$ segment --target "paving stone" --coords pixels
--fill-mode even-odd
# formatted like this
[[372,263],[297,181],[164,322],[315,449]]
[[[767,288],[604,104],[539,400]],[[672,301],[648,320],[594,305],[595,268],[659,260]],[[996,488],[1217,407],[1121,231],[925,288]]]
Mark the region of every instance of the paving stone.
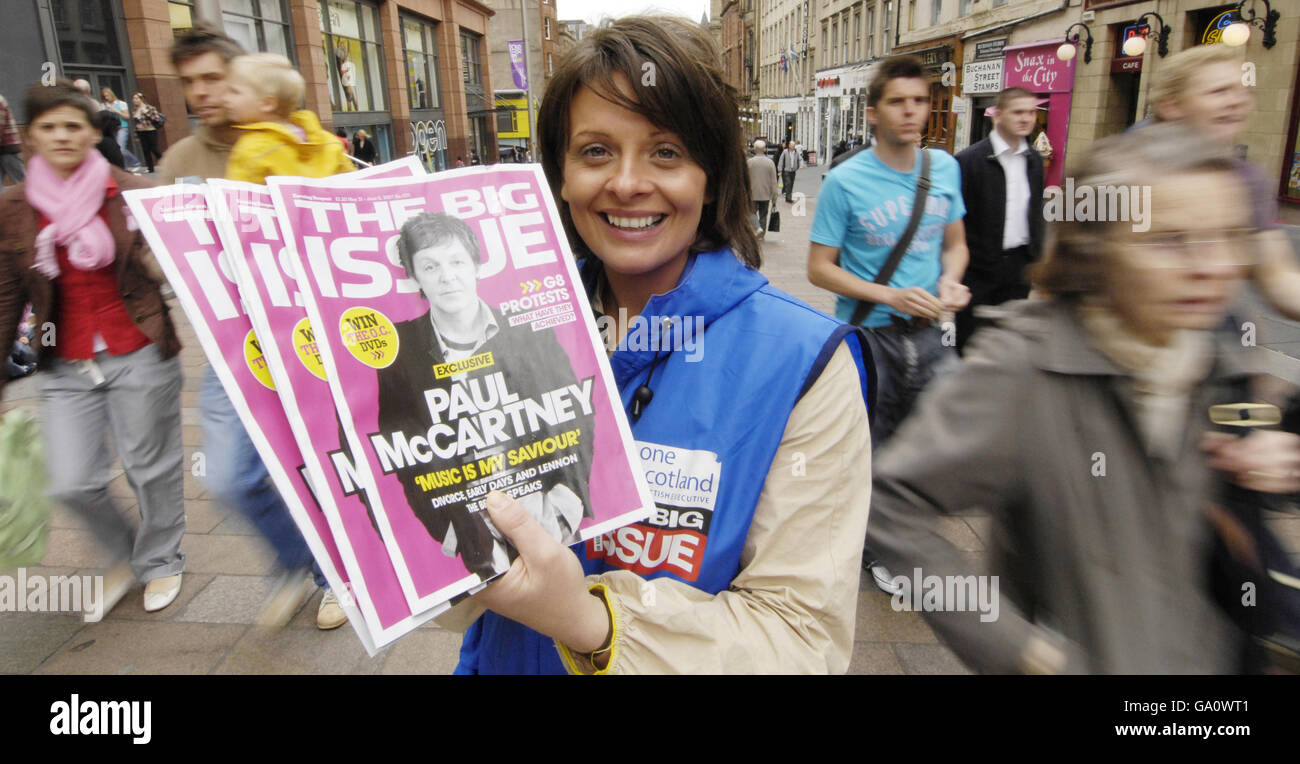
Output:
[[44,662],[36,672],[43,674],[204,674],[213,670],[246,630],[245,626],[235,625],[161,622],[157,623],[110,619],[97,624],[88,625],[65,643],[58,652]]
[[260,531],[245,517],[237,512],[231,511],[226,513],[220,523],[207,532],[216,535],[256,536],[261,541]]
[[272,578],[267,576],[207,575],[205,584],[196,588],[187,603],[183,604],[173,617],[180,622],[234,623],[250,625],[256,621],[269,594],[272,584]]
[[0,612],[0,674],[26,674],[34,671],[76,633],[86,626],[80,617],[66,614],[13,612]]
[[274,558],[266,548],[251,537],[235,536],[197,535],[186,535],[181,545],[186,557],[186,570],[195,573],[205,573],[261,576],[270,575],[274,566]]
[[859,641],[907,642],[933,643],[937,638],[919,613],[907,611],[896,611],[891,608],[892,596],[878,590],[870,578],[870,574],[864,571],[860,585],[854,638]]
[[213,673],[224,674],[334,674],[373,673],[379,670],[382,662],[377,658],[369,658],[356,635],[349,630],[341,629],[323,632],[313,627],[309,628],[286,628],[277,632],[268,632],[250,627]]
[[386,675],[401,674],[451,674],[458,662],[462,635],[439,628],[417,630],[405,636],[384,650],[386,655],[381,672]]
[[187,499],[185,503],[186,517],[186,535],[190,535],[211,533],[233,513],[215,500],[195,499]]
[[105,548],[100,545],[90,531],[65,528],[52,528],[49,532],[46,552],[41,565],[59,567],[105,567],[112,562],[111,556]]
[[934,674],[938,675],[973,674],[947,647],[940,644],[915,644],[895,643],[893,649],[907,674]]
[[895,674],[901,674],[905,673],[894,652],[889,642],[881,642],[857,641],[854,645],[849,668],[846,673],[850,675]]

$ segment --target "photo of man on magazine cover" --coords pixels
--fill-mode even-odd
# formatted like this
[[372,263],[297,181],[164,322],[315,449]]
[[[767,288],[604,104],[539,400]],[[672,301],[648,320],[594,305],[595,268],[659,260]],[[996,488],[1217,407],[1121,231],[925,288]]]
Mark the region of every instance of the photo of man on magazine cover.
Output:
[[467,570],[485,580],[505,571],[515,555],[480,503],[489,486],[513,494],[560,543],[577,543],[581,520],[593,516],[588,490],[593,452],[594,412],[590,404],[592,380],[578,380],[553,328],[536,331],[527,323],[515,326],[477,294],[482,245],[467,222],[443,213],[420,213],[403,224],[396,244],[402,265],[429,305],[427,313],[396,324],[398,354],[391,365],[378,370],[378,428],[386,438],[397,432],[428,439],[419,460],[395,470],[410,507],[447,556],[459,556]]

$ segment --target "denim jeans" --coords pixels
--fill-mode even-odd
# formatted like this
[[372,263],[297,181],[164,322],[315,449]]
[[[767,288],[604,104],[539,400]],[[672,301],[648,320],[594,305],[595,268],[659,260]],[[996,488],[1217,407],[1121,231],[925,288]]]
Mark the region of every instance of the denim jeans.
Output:
[[216,375],[209,368],[200,395],[201,420],[207,473],[203,481],[206,488],[214,494],[220,502],[240,512],[254,525],[272,547],[281,566],[291,570],[311,564],[317,585],[326,586],[327,582],[315,561],[307,544],[271,480],[268,472]]
[[910,412],[923,388],[936,376],[953,371],[959,362],[954,348],[943,345],[943,332],[936,326],[916,329],[866,328],[866,334],[877,369],[877,408],[872,430],[872,447],[873,451],[888,440]]

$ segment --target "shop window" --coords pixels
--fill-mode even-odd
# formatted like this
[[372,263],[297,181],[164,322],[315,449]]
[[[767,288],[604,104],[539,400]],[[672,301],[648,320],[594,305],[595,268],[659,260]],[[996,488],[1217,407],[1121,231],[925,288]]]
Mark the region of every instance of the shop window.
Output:
[[382,59],[377,6],[355,0],[322,0],[321,22],[326,60],[329,64],[331,100],[334,111],[381,111],[386,109],[381,65]]
[[220,0],[224,31],[247,51],[269,52],[281,55],[293,61],[287,18],[283,4],[286,0]]
[[183,2],[175,0],[170,0],[168,4],[170,23],[174,38],[188,33],[194,28],[194,2]]
[[117,36],[112,0],[51,0],[51,11],[55,22],[60,58],[65,65],[76,64],[99,66],[123,67],[124,60]]
[[412,109],[433,109],[440,108],[440,99],[437,57],[437,28],[436,24],[404,16],[402,20],[403,38],[407,68],[407,79],[410,104]]

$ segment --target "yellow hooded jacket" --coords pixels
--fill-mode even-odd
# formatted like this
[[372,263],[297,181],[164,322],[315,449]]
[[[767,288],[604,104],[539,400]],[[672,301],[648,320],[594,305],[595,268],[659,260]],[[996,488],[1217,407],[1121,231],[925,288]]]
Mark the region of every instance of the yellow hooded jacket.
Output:
[[271,122],[260,122],[235,126],[243,132],[231,151],[226,172],[227,179],[263,184],[268,176],[277,175],[313,177],[324,177],[353,170],[353,164],[346,156],[338,138],[324,130],[315,114],[307,109],[290,114],[289,121],[306,131],[306,140],[301,142],[287,126]]

